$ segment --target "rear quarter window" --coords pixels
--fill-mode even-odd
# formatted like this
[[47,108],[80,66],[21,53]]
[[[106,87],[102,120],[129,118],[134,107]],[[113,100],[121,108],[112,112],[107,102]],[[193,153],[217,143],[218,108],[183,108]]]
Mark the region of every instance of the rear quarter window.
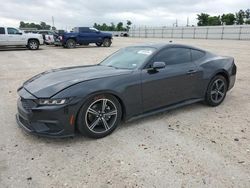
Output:
[[192,57],[192,61],[195,61],[205,56],[205,52],[198,50],[193,50],[192,48],[191,53]]
[[5,28],[1,27],[0,28],[0,34],[5,34]]

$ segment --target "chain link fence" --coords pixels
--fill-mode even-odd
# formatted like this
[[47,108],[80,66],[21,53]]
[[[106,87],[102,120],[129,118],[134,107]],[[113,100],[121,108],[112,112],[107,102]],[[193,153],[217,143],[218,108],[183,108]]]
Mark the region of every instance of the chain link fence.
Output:
[[231,40],[250,40],[250,25],[236,25],[232,26],[208,26],[186,27],[132,27],[129,31],[129,37],[150,38],[172,38],[193,39],[215,39],[226,40],[224,39]]

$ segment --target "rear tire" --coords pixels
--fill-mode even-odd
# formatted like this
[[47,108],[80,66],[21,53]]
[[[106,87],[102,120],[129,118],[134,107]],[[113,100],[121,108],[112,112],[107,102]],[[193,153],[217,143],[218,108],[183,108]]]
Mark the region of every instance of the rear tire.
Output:
[[66,42],[66,47],[70,49],[77,47],[76,46],[76,41],[73,39],[68,39]]
[[77,125],[79,132],[88,137],[95,138],[101,138],[106,136],[112,133],[120,123],[122,115],[122,111],[121,106],[117,98],[109,94],[100,94],[89,98],[87,101],[82,107],[79,112],[79,114],[77,120]]
[[39,42],[36,40],[32,39],[28,41],[28,45],[27,45],[30,50],[38,50],[39,48]]
[[206,93],[205,100],[206,104],[210,106],[217,106],[221,104],[224,100],[226,96],[228,84],[226,78],[221,75],[216,75],[210,82]]
[[110,47],[112,42],[111,43],[111,39],[107,38],[106,37],[103,41],[103,46],[106,47]]

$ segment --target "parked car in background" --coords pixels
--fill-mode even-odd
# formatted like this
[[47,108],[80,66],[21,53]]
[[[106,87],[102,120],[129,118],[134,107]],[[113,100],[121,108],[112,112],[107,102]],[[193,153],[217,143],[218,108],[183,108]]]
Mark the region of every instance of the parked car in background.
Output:
[[62,42],[63,36],[65,32],[64,30],[58,30],[54,33],[56,33],[54,36],[54,45],[57,46],[62,46]]
[[122,37],[129,37],[129,34],[126,32],[123,33],[123,32],[119,35]]
[[54,40],[56,33],[54,31],[48,30],[38,30],[37,32],[38,34],[42,34],[43,35],[44,43],[49,45],[50,44],[54,44],[55,38]]
[[72,32],[68,33],[64,33],[63,37],[62,38],[62,44],[64,47],[71,48],[75,48],[77,44],[80,45],[89,45],[90,43],[94,43],[98,46],[110,47],[110,46],[112,42],[112,34],[103,32],[101,32],[98,30],[94,28],[84,27],[77,27],[73,28]]
[[16,28],[10,27],[0,27],[0,46],[25,46],[31,50],[36,50],[40,48],[38,47],[44,43],[43,36],[39,34],[29,33],[25,33],[22,31]]

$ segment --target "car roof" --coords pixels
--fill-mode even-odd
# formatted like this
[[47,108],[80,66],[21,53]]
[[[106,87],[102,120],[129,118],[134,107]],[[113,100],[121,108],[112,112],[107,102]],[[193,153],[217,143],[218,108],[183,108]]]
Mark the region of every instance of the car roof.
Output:
[[177,47],[188,48],[202,51],[206,51],[205,50],[195,47],[188,45],[181,44],[169,43],[143,43],[145,44],[141,44],[133,46],[134,47],[148,47],[155,48],[159,50],[167,47]]

